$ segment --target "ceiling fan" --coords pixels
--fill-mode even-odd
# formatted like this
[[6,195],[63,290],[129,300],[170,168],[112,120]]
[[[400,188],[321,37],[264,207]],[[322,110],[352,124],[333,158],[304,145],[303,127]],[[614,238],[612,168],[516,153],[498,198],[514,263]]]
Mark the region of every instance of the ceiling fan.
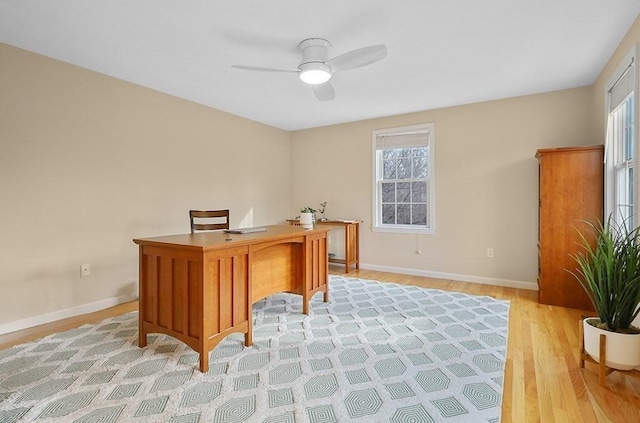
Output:
[[330,42],[321,38],[308,38],[299,43],[298,47],[302,55],[302,59],[297,69],[283,69],[238,65],[232,65],[233,68],[255,71],[297,73],[302,81],[312,86],[316,98],[321,101],[331,100],[335,98],[335,91],[329,81],[334,73],[368,65],[383,59],[387,53],[386,45],[374,45],[353,50],[333,58],[328,59],[328,50],[331,46]]

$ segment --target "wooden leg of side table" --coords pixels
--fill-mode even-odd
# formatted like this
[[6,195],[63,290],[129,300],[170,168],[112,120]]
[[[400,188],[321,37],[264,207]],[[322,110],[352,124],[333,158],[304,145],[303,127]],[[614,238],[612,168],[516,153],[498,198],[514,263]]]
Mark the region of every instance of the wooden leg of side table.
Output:
[[354,227],[355,232],[354,237],[355,235],[355,253],[356,269],[360,269],[359,250],[360,250],[359,243],[359,223],[356,223]]
[[349,267],[350,253],[349,238],[349,234],[350,224],[349,226],[348,224],[344,226],[345,232],[345,273],[349,274]]

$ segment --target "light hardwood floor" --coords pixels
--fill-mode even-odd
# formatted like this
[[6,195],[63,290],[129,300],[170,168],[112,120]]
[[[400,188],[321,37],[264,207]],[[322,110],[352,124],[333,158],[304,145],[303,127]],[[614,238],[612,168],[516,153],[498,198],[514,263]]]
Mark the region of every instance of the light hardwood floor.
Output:
[[[578,310],[537,304],[537,292],[517,289],[364,270],[352,271],[348,276],[489,296],[510,301],[509,333],[502,415],[502,423],[540,422],[547,423],[611,422],[620,423],[640,422],[640,379],[614,372],[607,377],[607,387],[599,386],[595,366],[588,363],[586,369],[579,368],[579,357],[578,322],[585,313]],[[0,349],[40,338],[48,334],[62,331],[137,309],[137,302],[132,302],[102,311],[72,318],[0,336]],[[331,273],[342,274],[336,267]]]

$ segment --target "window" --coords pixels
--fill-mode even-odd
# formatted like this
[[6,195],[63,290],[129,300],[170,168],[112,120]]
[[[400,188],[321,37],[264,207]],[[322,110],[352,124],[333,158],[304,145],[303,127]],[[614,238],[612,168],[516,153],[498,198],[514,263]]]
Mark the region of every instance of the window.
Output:
[[433,138],[434,128],[432,123],[407,127],[373,131],[374,170],[373,193],[373,214],[374,218],[373,231],[379,231],[422,233],[434,233],[435,226],[434,217],[434,195]]
[[633,111],[633,107],[634,93],[632,92],[611,114],[611,118],[614,154],[613,169],[613,177],[615,186],[614,197],[614,217],[617,222],[627,222],[629,229],[634,228],[633,183],[634,168],[633,164],[634,160],[633,125],[634,116]]
[[635,214],[635,174],[634,170],[636,158],[636,96],[635,91],[636,83],[635,48],[623,62],[623,67],[615,75],[614,82],[608,85],[607,94],[608,115],[607,124],[607,171],[606,175],[607,183],[607,205],[606,216],[610,215],[619,223],[625,223],[629,229],[633,229],[638,223]]

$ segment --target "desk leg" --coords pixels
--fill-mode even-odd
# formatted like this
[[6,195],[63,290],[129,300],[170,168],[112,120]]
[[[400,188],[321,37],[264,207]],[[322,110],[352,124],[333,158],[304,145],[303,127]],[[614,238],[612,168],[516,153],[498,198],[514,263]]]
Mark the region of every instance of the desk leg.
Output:
[[138,341],[138,345],[141,349],[147,346],[147,338],[146,333],[143,329],[144,314],[144,310],[146,310],[146,289],[144,285],[143,281],[145,281],[147,268],[146,270],[145,266],[144,255],[142,245],[139,246],[139,271],[138,294],[139,299],[138,310],[139,310],[138,317],[139,337]]
[[250,315],[248,325],[248,329],[246,333],[245,334],[245,346],[252,346],[253,342],[253,332],[252,328],[253,324],[252,319],[252,315]]
[[138,347],[143,348],[147,346],[147,337],[146,333],[143,333],[141,326],[139,329],[139,334]]
[[200,354],[200,368],[199,368],[202,373],[207,373],[209,369],[209,351],[201,351]]

